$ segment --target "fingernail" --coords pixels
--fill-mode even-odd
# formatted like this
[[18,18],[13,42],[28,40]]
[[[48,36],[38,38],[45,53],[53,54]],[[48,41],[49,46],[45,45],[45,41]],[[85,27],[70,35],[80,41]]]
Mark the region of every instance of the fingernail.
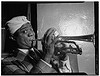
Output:
[[54,34],[55,36],[56,38],[59,34],[56,30]]

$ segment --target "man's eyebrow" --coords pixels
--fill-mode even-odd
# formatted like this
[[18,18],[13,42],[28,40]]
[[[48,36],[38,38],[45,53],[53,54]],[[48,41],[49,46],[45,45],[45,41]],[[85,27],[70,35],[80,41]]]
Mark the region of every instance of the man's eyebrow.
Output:
[[22,27],[21,27],[20,31],[21,30],[25,29],[32,26],[30,25]]
[[22,27],[20,30],[26,29],[28,27]]

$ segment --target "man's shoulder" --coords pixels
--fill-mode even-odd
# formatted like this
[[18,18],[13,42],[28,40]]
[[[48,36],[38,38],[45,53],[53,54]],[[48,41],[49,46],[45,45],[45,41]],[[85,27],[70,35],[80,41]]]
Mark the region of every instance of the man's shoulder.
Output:
[[3,59],[2,62],[2,74],[11,74],[18,69],[19,69],[16,65],[12,63],[12,62],[16,60],[16,58],[12,57],[7,57]]
[[2,62],[4,64],[8,64],[12,62],[13,61],[18,60],[14,57],[7,57],[3,59]]

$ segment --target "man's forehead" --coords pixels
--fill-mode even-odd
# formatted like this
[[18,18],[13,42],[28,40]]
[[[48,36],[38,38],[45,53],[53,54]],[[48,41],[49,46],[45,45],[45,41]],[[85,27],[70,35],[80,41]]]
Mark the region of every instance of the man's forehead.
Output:
[[25,29],[29,27],[32,27],[30,23],[26,23],[24,24],[23,24],[21,28],[20,29],[20,30]]

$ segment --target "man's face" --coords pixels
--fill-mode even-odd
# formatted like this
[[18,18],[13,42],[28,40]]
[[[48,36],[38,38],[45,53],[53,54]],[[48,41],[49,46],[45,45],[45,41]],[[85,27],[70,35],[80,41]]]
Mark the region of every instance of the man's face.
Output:
[[32,40],[35,40],[35,34],[32,27],[30,23],[27,23],[23,25],[22,26],[17,32],[17,38],[16,38],[18,46],[23,49],[31,48],[31,47],[35,46],[36,42]]

